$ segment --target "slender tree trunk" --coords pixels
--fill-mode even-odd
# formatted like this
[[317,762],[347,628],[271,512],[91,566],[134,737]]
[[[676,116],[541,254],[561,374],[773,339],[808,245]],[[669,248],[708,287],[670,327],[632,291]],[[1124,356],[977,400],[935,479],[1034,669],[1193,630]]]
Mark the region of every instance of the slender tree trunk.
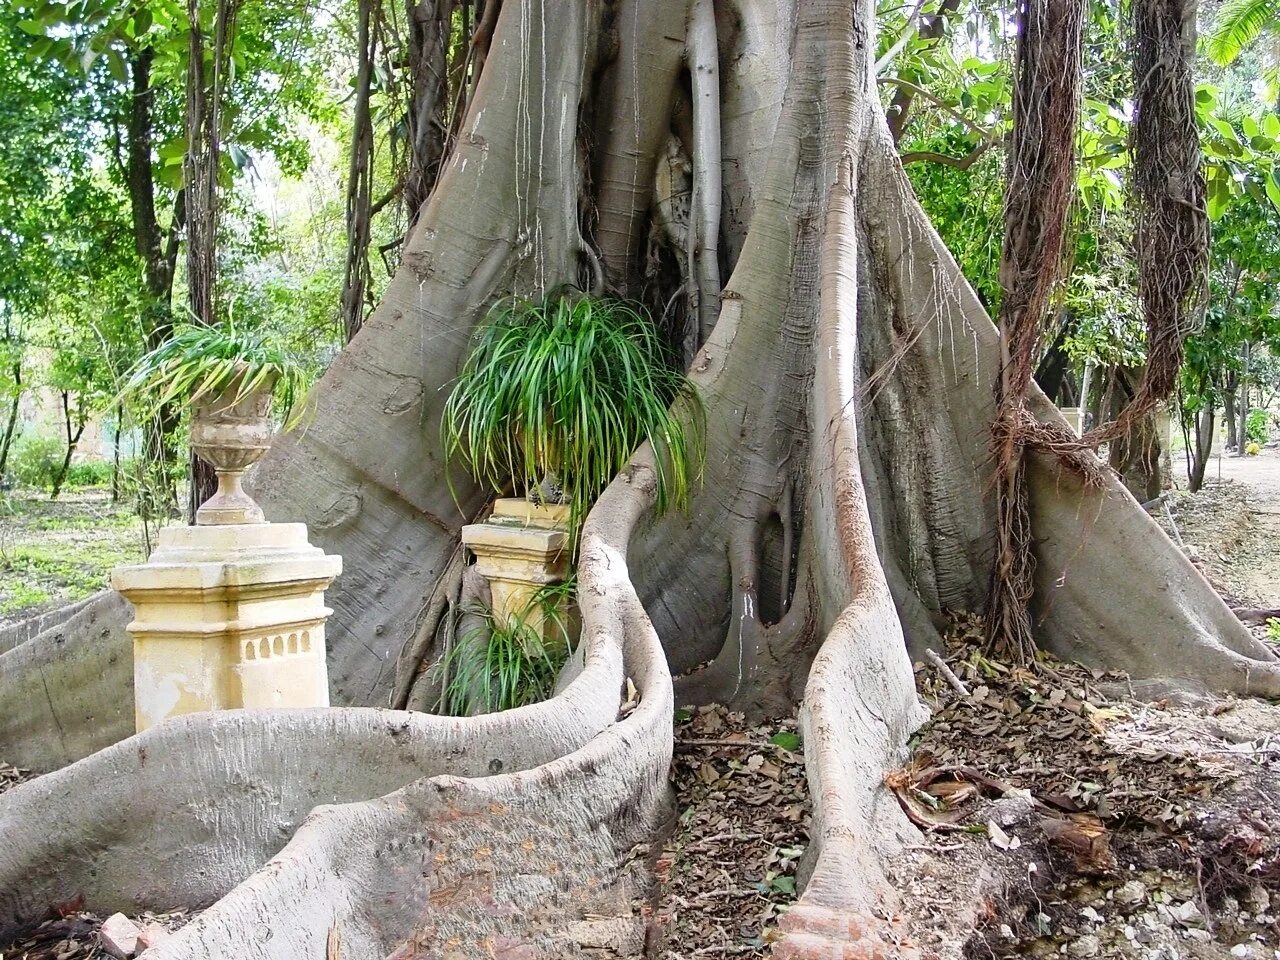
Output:
[[1246,450],[1248,443],[1247,423],[1250,410],[1250,386],[1249,381],[1252,352],[1252,343],[1246,340],[1242,348],[1242,362],[1239,380],[1239,404],[1237,413],[1236,436],[1237,441],[1236,456],[1242,457],[1246,455]]
[[[185,166],[188,307],[196,323],[211,327],[218,322],[217,307],[218,177],[221,160],[222,112],[239,0],[216,0],[212,45],[209,49],[201,26],[201,0],[187,0],[189,26],[186,89],[186,125],[188,144]],[[217,480],[213,467],[191,450],[188,456],[188,522],[194,525],[198,508],[216,492]]]
[[1064,316],[1057,323],[1058,331],[1054,339],[1037,366],[1034,376],[1035,381],[1040,388],[1056,405],[1061,406],[1071,402],[1074,390],[1070,377],[1071,362],[1063,346],[1070,327],[1069,318]]
[[1004,239],[1000,275],[1004,295],[999,316],[1001,367],[995,390],[998,415],[994,427],[998,545],[989,606],[988,643],[1019,662],[1030,662],[1036,649],[1029,606],[1034,592],[1034,557],[1024,456],[1032,425],[1026,404],[1050,298],[1062,272],[1066,228],[1075,187],[1075,142],[1082,66],[1081,47],[1084,6],[1081,0],[1032,0],[1019,11],[1014,93],[1014,117],[1004,202]]
[[[408,36],[408,67],[413,85],[408,113],[410,152],[403,197],[408,222],[411,226],[435,185],[444,151],[446,114],[449,89],[448,78],[448,57],[454,0],[407,0]],[[464,10],[469,7],[468,0],[463,0]],[[465,36],[460,46],[466,47]]]
[[11,448],[17,432],[18,418],[22,393],[21,388],[21,362],[15,362],[12,369],[12,374],[15,386],[8,413],[3,434],[0,434],[0,481],[4,477]]
[[123,404],[117,404],[115,415],[115,433],[113,447],[113,460],[111,484],[111,501],[113,505],[119,503],[121,492],[121,449],[123,440],[124,422]]
[[1097,409],[1093,397],[1094,375],[1097,365],[1091,360],[1086,360],[1082,374],[1080,387],[1081,433],[1093,428],[1097,422]]
[[61,391],[61,401],[64,418],[64,427],[66,446],[63,461],[58,472],[55,476],[51,487],[50,500],[56,500],[60,494],[64,484],[74,455],[87,424],[87,417],[79,416],[75,418],[79,423],[74,425],[68,391]]
[[1237,417],[1237,402],[1238,378],[1235,371],[1230,371],[1224,379],[1223,395],[1224,407],[1224,424],[1226,429],[1225,444],[1226,449],[1239,449],[1239,439]]
[[1202,488],[1207,465],[1212,453],[1215,414],[1212,405],[1207,405],[1197,413],[1195,423],[1195,439],[1189,483],[1190,492],[1197,492]]
[[373,158],[373,132],[370,111],[373,66],[377,47],[377,18],[380,7],[380,0],[359,0],[357,37],[358,55],[352,142],[350,156],[346,203],[347,253],[341,302],[345,338],[348,342],[354,338],[363,323],[367,285],[370,279],[368,257],[371,229]]
[[[151,80],[154,50],[144,45],[126,54],[130,77],[131,96],[126,126],[126,188],[129,196],[135,246],[143,267],[144,301],[141,316],[147,350],[153,350],[168,340],[172,332],[171,297],[178,248],[179,228],[184,219],[184,191],[178,191],[167,239],[157,220],[152,162],[153,116],[153,90]],[[176,492],[169,470],[176,457],[176,430],[180,415],[168,404],[158,412],[144,431],[144,456],[147,466],[147,480],[140,504],[144,513],[166,515],[176,509]]]
[[[1158,429],[1159,409],[1154,408],[1146,411],[1129,421],[1125,430],[1110,442],[1108,454],[1109,463],[1139,502],[1146,502],[1155,498],[1165,486],[1161,467],[1168,443],[1167,436],[1162,438]],[[1126,406],[1133,402],[1143,376],[1140,369],[1115,368],[1110,399],[1109,419],[1115,420]]]

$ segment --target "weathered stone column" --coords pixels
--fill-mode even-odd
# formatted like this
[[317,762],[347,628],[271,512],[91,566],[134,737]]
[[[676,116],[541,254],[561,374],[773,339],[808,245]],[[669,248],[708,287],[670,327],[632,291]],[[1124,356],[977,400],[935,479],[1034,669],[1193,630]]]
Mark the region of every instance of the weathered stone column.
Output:
[[240,708],[329,706],[324,623],[332,611],[323,605],[323,592],[341,570],[341,559],[308,544],[306,525],[299,523],[175,526],[161,529],[157,548],[145,564],[115,569],[111,585],[135,606],[135,619],[128,627],[134,642],[136,727],[141,731],[169,717],[199,711]]
[[532,602],[539,590],[549,585],[562,582],[569,576],[571,556],[567,526],[569,511],[568,506],[535,504],[519,499],[499,499],[488,522],[463,526],[462,542],[476,556],[476,571],[489,581],[491,592],[491,607],[496,619],[509,620],[520,617],[545,640],[549,639],[543,610]]
[[198,394],[192,411],[191,447],[217,470],[219,489],[196,513],[197,526],[172,526],[160,530],[157,547],[145,564],[116,568],[111,585],[135,606],[135,620],[127,627],[133,639],[136,729],[141,731],[179,714],[235,708],[326,707],[329,703],[324,624],[332,611],[323,605],[323,592],[341,570],[341,557],[327,555],[309,543],[305,523],[265,523],[261,509],[239,485],[242,473],[261,457],[270,444],[273,430],[269,415],[275,376],[259,378],[251,390],[242,385],[251,372],[246,362],[221,388]]

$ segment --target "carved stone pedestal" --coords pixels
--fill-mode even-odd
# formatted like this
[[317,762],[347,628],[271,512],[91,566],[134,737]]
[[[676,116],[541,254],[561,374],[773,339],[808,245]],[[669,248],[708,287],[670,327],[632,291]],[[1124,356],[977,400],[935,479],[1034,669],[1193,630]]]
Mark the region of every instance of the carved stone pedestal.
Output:
[[490,519],[485,523],[464,526],[461,541],[476,556],[476,570],[490,583],[492,612],[500,621],[521,617],[546,641],[551,631],[540,606],[532,602],[541,588],[564,581],[569,576],[571,556],[567,526],[569,511],[567,506],[534,504],[520,499],[503,499],[496,502]]
[[341,571],[341,559],[309,545],[305,523],[174,526],[161,529],[157,548],[145,564],[116,568],[111,585],[135,606],[135,619],[128,628],[134,640],[136,725],[139,732],[169,717],[191,712],[237,708],[322,707],[329,705],[324,628],[331,611],[323,605],[323,591]]

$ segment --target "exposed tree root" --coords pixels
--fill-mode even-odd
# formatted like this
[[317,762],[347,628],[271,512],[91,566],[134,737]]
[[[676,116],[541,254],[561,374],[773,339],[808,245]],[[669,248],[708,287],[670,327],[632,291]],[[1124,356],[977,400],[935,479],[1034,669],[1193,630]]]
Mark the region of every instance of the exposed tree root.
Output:
[[[54,904],[82,897],[85,908],[102,912],[217,903],[157,951],[156,957],[297,957],[317,955],[335,925],[354,956],[427,954],[439,938],[459,937],[465,944],[534,942],[554,956],[584,932],[567,923],[608,905],[625,915],[633,892],[618,872],[627,852],[653,830],[664,809],[664,774],[670,758],[670,684],[660,646],[629,586],[620,547],[637,511],[624,508],[619,519],[589,525],[583,536],[581,597],[587,655],[585,671],[556,699],[510,712],[463,720],[377,710],[230,712],[179,718],[7,793],[0,802],[0,826],[7,842],[0,854],[0,931],[41,916]],[[625,719],[615,723],[624,676],[633,678],[642,701]],[[649,481],[633,497],[642,507],[653,488]]]
[[[738,1],[726,83],[733,92],[722,149],[743,166],[725,180],[732,270],[715,328],[693,365],[710,426],[706,482],[689,513],[652,518],[652,463],[643,449],[597,502],[583,532],[579,584],[586,665],[554,700],[505,714],[458,720],[350,706],[422,701],[413,679],[430,643],[420,613],[438,619],[454,592],[442,589],[462,523],[483,507],[484,495],[467,477],[446,485],[437,429],[445,392],[485,306],[498,292],[537,292],[578,276],[582,249],[580,127],[588,77],[630,78],[595,64],[609,54],[599,9],[585,0],[508,0],[497,15],[484,69],[453,153],[419,219],[387,298],[325,376],[306,431],[276,443],[256,481],[270,516],[306,520],[320,546],[343,555],[347,571],[330,594],[334,710],[188,717],[101,750],[133,729],[124,604],[105,599],[12,639],[0,659],[0,758],[44,770],[101,751],[0,797],[0,928],[81,892],[98,908],[213,905],[153,955],[160,960],[214,956],[296,958],[323,956],[333,930],[345,956],[438,956],[454,940],[462,956],[561,957],[633,936],[640,922],[630,907],[645,840],[663,812],[673,696],[667,662],[680,671],[713,662],[685,682],[747,711],[802,702],[807,768],[814,799],[813,872],[774,952],[780,957],[827,957],[893,950],[898,931],[884,919],[897,897],[882,864],[914,832],[882,784],[920,718],[906,649],[935,643],[947,610],[980,608],[987,595],[995,530],[989,447],[999,352],[995,330],[911,195],[882,114],[869,61],[876,47],[867,0]],[[1280,693],[1280,669],[1117,482],[1089,490],[1056,460],[1032,456],[1028,468],[1038,565],[1036,628],[1041,643],[1062,655],[1224,690]],[[667,123],[597,121],[614,197],[600,212],[600,247],[610,283],[627,285],[649,164],[666,146]],[[630,64],[658,99],[675,99],[680,50],[656,24],[612,28],[648,51]],[[782,34],[791,42],[786,56],[749,49]],[[639,705],[619,719],[627,677],[640,692]],[[1057,415],[1034,390],[1029,406],[1046,423]],[[599,102],[639,105],[618,88]],[[747,94],[755,74],[766,78],[757,103]]]
[[[107,592],[38,619],[29,627],[21,624],[13,630],[20,642],[0,654],[0,751],[7,761],[42,772],[79,760],[130,735],[134,729],[132,643],[124,628],[131,616],[129,605],[118,595]],[[36,631],[24,640],[23,631]]]

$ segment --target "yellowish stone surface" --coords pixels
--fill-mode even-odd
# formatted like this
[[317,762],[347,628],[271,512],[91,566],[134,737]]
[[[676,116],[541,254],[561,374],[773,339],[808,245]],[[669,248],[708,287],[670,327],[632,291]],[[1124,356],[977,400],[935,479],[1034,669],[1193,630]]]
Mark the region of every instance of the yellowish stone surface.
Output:
[[520,616],[545,639],[550,639],[542,611],[533,606],[533,600],[540,588],[564,581],[569,575],[571,554],[567,525],[568,507],[559,505],[536,505],[524,500],[497,500],[489,522],[464,526],[461,541],[476,556],[476,570],[488,580],[491,591],[491,607],[496,619],[507,620]]
[[134,640],[136,725],[139,732],[175,715],[208,710],[275,707],[321,707],[329,704],[324,627],[331,610],[323,605],[323,592],[341,570],[341,559],[308,544],[305,524],[252,524],[211,526],[172,526],[160,531],[157,548],[145,564],[115,569],[111,585],[135,606],[135,618],[128,628]]

